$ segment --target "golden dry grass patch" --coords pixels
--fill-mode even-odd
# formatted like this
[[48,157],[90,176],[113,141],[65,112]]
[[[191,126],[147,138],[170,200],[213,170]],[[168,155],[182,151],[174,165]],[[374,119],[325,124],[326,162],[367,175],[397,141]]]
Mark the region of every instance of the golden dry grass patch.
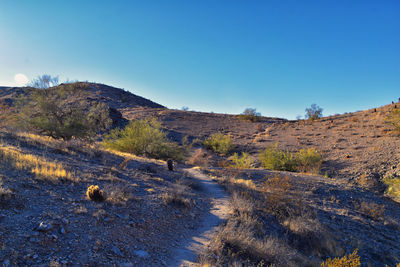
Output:
[[27,153],[23,153],[17,148],[0,144],[0,153],[1,157],[6,160],[11,161],[13,166],[17,169],[29,171],[34,174],[38,177],[44,177],[53,180],[56,178],[72,179],[72,174],[65,169],[62,164],[52,161],[47,160],[46,158]]

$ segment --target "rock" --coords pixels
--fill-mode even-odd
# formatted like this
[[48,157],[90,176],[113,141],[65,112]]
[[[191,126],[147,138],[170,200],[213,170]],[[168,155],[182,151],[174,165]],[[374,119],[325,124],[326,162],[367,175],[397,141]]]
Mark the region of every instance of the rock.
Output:
[[59,230],[60,234],[65,234],[65,230],[62,226]]
[[6,258],[3,262],[3,266],[7,266],[6,267],[10,266],[10,261],[7,259]]
[[39,227],[38,225],[37,230],[42,232],[46,232],[52,229],[52,225],[49,223],[44,222],[40,222]]
[[145,251],[143,250],[137,250],[132,253],[137,256],[143,258],[147,258],[151,256]]
[[64,217],[61,221],[63,222],[61,223],[68,224],[69,224],[69,220],[65,218]]
[[111,246],[113,247],[111,249],[113,253],[119,256],[123,257],[123,255],[119,248],[115,246]]

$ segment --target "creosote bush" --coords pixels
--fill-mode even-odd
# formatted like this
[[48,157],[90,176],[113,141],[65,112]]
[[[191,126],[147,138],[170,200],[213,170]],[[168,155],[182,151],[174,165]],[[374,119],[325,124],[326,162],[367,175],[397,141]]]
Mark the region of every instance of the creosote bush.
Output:
[[98,202],[103,201],[105,199],[104,196],[104,192],[101,190],[100,189],[98,185],[90,185],[87,189],[86,194],[89,199]]
[[398,178],[391,176],[387,176],[383,178],[383,182],[387,187],[386,191],[385,193],[389,196],[398,201],[400,201],[400,178]]
[[215,152],[223,155],[227,155],[228,154],[233,150],[234,146],[231,137],[222,133],[216,133],[214,134],[213,134],[208,138],[204,141],[204,145],[209,149],[213,150]]
[[341,258],[328,259],[322,263],[321,262],[321,267],[356,267],[361,266],[361,262],[360,257],[358,254],[358,249],[356,249],[350,255],[346,256],[344,256]]
[[124,152],[160,159],[167,159],[171,158],[177,160],[182,160],[184,156],[183,150],[179,146],[178,144],[168,140],[166,133],[161,130],[161,123],[154,118],[144,119],[132,121],[123,129],[119,129],[119,128],[111,130],[110,134],[105,135],[102,143],[106,148]]
[[288,151],[285,151],[278,149],[278,144],[275,144],[275,145],[267,148],[260,153],[259,156],[260,161],[263,167],[267,169],[286,171],[293,171],[293,172],[297,170],[296,167],[297,166],[296,161],[294,154]]
[[247,121],[256,122],[260,120],[261,114],[262,113],[256,112],[256,109],[252,108],[246,108],[243,113],[239,115],[239,119]]
[[399,133],[400,135],[400,108],[394,108],[388,116],[387,115],[386,121],[393,125],[394,127],[395,132]]
[[261,163],[264,168],[268,169],[284,171],[301,172],[319,173],[322,161],[322,155],[314,148],[302,149],[296,153],[281,150],[278,148],[278,144],[273,145],[260,152],[259,157]]
[[248,169],[252,167],[253,161],[251,157],[250,157],[248,153],[242,152],[240,157],[238,153],[234,153],[234,154],[231,159],[232,163],[233,162],[232,166],[233,168],[242,169]]

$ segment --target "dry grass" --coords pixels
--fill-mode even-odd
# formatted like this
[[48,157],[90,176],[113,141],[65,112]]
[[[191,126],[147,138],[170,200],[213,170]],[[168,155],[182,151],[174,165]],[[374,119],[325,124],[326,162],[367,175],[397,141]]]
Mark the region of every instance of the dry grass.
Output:
[[60,163],[49,161],[45,158],[31,154],[24,153],[15,147],[2,145],[0,143],[0,155],[4,161],[5,160],[9,162],[17,169],[23,170],[27,170],[34,174],[38,177],[43,177],[48,179],[53,180],[61,178],[68,179],[72,179],[72,174],[64,169],[63,165]]

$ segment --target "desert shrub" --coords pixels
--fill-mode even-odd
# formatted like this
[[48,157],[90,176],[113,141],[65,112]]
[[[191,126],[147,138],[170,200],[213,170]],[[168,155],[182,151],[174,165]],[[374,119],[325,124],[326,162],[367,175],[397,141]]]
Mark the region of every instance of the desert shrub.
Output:
[[288,171],[297,172],[295,171],[305,172],[318,173],[320,169],[322,161],[322,155],[314,148],[302,149],[296,153],[285,151],[278,149],[278,144],[276,144],[267,148],[259,154],[259,158],[261,163],[264,168],[268,169],[284,171]]
[[217,133],[213,134],[208,138],[204,141],[204,146],[208,148],[219,154],[226,155],[230,153],[234,147],[233,142],[230,136],[222,134],[223,133]]
[[356,267],[361,266],[361,262],[360,257],[358,254],[358,249],[357,249],[353,251],[353,253],[347,256],[344,256],[341,258],[328,259],[322,263],[321,262],[321,267]]
[[248,121],[255,122],[259,121],[261,116],[261,113],[255,111],[257,110],[253,108],[246,108],[243,113],[239,115],[239,119]]
[[298,152],[296,153],[297,169],[297,170],[301,172],[305,172],[318,173],[320,169],[322,161],[322,155],[314,148],[309,148],[307,149],[302,149]]
[[65,140],[69,140],[73,137],[83,139],[89,139],[95,136],[97,132],[106,129],[111,125],[112,121],[109,116],[109,108],[103,103],[98,103],[87,101],[86,98],[85,84],[78,83],[76,84],[70,84],[62,85],[48,89],[33,89],[28,96],[22,96],[17,100],[16,104],[20,126],[27,130],[36,132],[56,138],[61,138]]
[[297,166],[296,159],[293,153],[292,153],[288,151],[283,151],[279,149],[278,148],[278,144],[274,144],[276,145],[268,147],[258,155],[261,163],[264,168],[268,169],[286,171],[295,171],[297,170]]
[[156,158],[165,159],[172,158],[178,160],[182,160],[184,155],[182,150],[177,143],[172,142],[166,137],[166,133],[161,130],[161,123],[154,118],[146,119],[131,121],[123,130],[118,128],[111,130],[111,132],[105,136],[102,143],[106,148],[124,152]]
[[310,108],[306,108],[305,113],[306,111],[305,117],[306,119],[311,120],[315,120],[321,117],[322,117],[322,111],[324,110],[315,104],[312,104]]
[[385,208],[385,207],[382,203],[382,205],[372,202],[369,203],[367,202],[362,201],[359,206],[358,209],[358,210],[366,216],[370,218],[375,220],[379,220],[383,219]]
[[53,76],[46,74],[42,74],[44,75],[39,76],[31,81],[28,85],[35,88],[42,89],[46,89],[54,86],[58,86],[59,84],[59,80],[58,76]]
[[393,125],[394,126],[394,130],[398,133],[400,133],[400,108],[395,108],[395,109],[391,111],[391,113],[387,116],[386,121]]
[[98,185],[90,185],[87,189],[86,194],[89,199],[97,202],[105,200],[104,199],[104,192],[101,190],[100,189]]
[[385,193],[389,196],[398,201],[400,201],[400,178],[396,178],[392,176],[387,176],[383,179],[383,183],[387,186],[386,192]]
[[248,153],[242,152],[240,157],[238,153],[234,153],[234,154],[231,159],[231,160],[233,163],[232,167],[234,168],[243,169],[249,169],[253,163],[253,161],[251,157],[250,157]]

